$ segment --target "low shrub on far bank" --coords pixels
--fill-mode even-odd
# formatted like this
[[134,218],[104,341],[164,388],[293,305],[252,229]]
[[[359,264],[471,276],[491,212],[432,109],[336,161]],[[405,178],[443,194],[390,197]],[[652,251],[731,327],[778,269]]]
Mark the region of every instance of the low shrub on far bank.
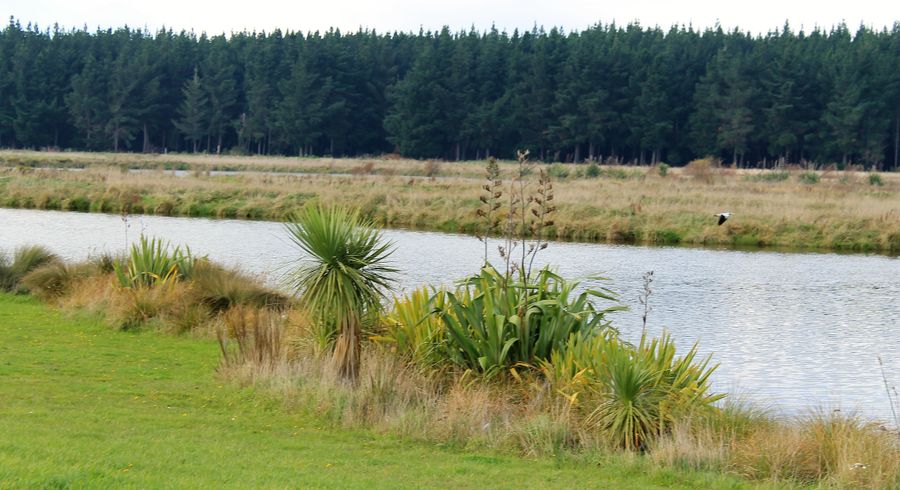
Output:
[[570,171],[567,166],[561,163],[554,163],[548,168],[547,173],[555,179],[560,180],[565,180],[570,175]]
[[765,171],[747,176],[748,180],[759,182],[782,182],[787,181],[790,177],[790,173],[786,170],[774,170],[770,171]]
[[798,180],[801,184],[812,185],[820,183],[820,177],[818,173],[811,171],[806,172],[798,174]]
[[668,173],[668,171],[670,167],[668,164],[664,163],[660,163],[657,167],[657,171],[659,176],[662,177],[666,177]]
[[712,183],[716,175],[717,170],[721,164],[720,160],[710,157],[697,159],[690,162],[683,168],[683,174],[689,176],[695,180],[709,184]]

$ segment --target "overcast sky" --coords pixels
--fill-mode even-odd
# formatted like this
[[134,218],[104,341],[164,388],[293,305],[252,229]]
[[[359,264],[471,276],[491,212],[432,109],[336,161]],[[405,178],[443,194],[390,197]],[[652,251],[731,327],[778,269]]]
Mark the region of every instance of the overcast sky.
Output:
[[33,22],[44,28],[57,23],[66,28],[88,26],[89,30],[126,25],[154,30],[163,26],[216,34],[244,30],[271,31],[276,28],[304,32],[338,27],[343,31],[370,28],[380,31],[418,31],[420,27],[434,30],[448,24],[454,31],[472,26],[484,31],[494,23],[500,30],[529,29],[536,24],[578,30],[599,22],[607,23],[613,21],[622,24],[638,20],[642,26],[692,25],[700,29],[720,23],[726,30],[736,26],[746,31],[762,33],[781,27],[787,19],[794,29],[820,27],[829,28],[843,20],[853,30],[862,23],[879,29],[900,20],[900,3],[895,0],[857,0],[843,1],[745,0],[740,2],[725,0],[557,0],[553,1],[515,0],[475,1],[471,0],[436,1],[392,0],[367,1],[361,0],[245,0],[241,1],[179,0],[120,1],[114,0],[0,0],[0,11],[5,17],[14,16],[24,24]]

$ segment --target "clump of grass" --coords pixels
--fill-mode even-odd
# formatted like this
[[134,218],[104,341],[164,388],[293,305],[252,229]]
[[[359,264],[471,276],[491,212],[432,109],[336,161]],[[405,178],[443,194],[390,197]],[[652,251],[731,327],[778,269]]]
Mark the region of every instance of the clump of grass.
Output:
[[569,177],[570,171],[567,166],[561,163],[554,163],[548,168],[547,173],[553,178],[559,180],[564,180]]
[[25,292],[20,290],[20,284],[23,278],[30,272],[42,266],[59,261],[59,257],[43,246],[33,245],[21,246],[15,250],[11,259],[3,253],[0,253],[0,290]]
[[42,246],[36,245],[24,246],[17,249],[14,253],[11,269],[15,277],[20,279],[33,270],[43,265],[53,262],[59,261],[59,257],[48,249]]
[[732,468],[733,448],[738,441],[743,441],[756,431],[773,428],[776,421],[768,411],[749,403],[737,396],[730,396],[712,410],[696,411],[680,418],[671,425],[671,430],[663,434],[649,445],[647,453],[651,461],[667,466],[699,470],[728,471]]
[[192,292],[201,303],[207,306],[215,313],[237,306],[280,308],[287,306],[288,300],[284,295],[265,287],[257,280],[246,275],[235,269],[223,267],[204,259],[196,262],[192,269],[190,278],[193,288]]
[[721,164],[719,160],[712,157],[705,157],[707,158],[697,159],[690,162],[683,168],[683,174],[688,176],[697,181],[709,184],[714,181],[717,171]]
[[659,163],[657,166],[657,171],[659,176],[662,177],[666,177],[670,168],[669,164],[663,163]]
[[749,180],[760,182],[784,182],[790,178],[790,173],[786,170],[775,170],[771,171],[767,171],[754,174],[747,176]]
[[798,175],[798,180],[801,184],[812,185],[818,184],[820,181],[820,176],[817,172],[809,171],[807,172],[803,172]]
[[423,169],[425,176],[430,177],[435,177],[441,175],[441,162],[434,160],[429,160],[425,162]]
[[169,281],[151,286],[141,286],[117,289],[109,298],[108,310],[105,316],[108,324],[116,330],[132,330],[148,327],[156,327],[164,330],[169,328],[177,332],[188,331],[207,318],[208,312],[191,301],[190,287],[188,284],[174,281]]
[[89,262],[85,263],[70,264],[59,261],[51,261],[31,271],[22,278],[21,287],[24,291],[34,295],[44,300],[51,300],[59,298],[69,293],[74,284],[81,279],[85,278],[97,273],[96,267]]
[[868,176],[868,181],[869,185],[874,186],[878,186],[880,187],[884,185],[884,182],[880,174],[876,173],[870,173]]
[[221,324],[217,329],[217,336],[225,368],[249,364],[259,369],[268,370],[280,365],[287,356],[287,345],[284,340],[286,316],[268,309],[239,306],[227,310],[221,317]]
[[857,417],[844,415],[839,411],[815,413],[794,423],[775,422],[752,430],[746,437],[733,440],[729,464],[736,473],[751,479],[808,484],[818,483],[840,487],[892,489],[900,483],[900,449],[894,436],[865,423]]
[[375,162],[370,160],[363,163],[351,169],[351,173],[355,175],[371,175],[374,171],[375,166]]
[[[609,167],[603,173],[606,177],[619,180],[626,180],[630,176],[629,172],[622,168],[616,167]],[[638,176],[637,172],[630,175],[632,175]]]
[[18,282],[12,271],[9,257],[4,253],[0,252],[0,290],[5,291],[9,291],[13,290]]
[[601,176],[602,171],[599,165],[595,161],[591,161],[588,165],[585,170],[585,176],[588,178],[596,178]]
[[111,274],[115,272],[116,263],[124,260],[122,258],[118,258],[112,254],[107,252],[108,253],[102,253],[96,256],[89,258],[89,262],[96,267],[99,272],[103,274]]

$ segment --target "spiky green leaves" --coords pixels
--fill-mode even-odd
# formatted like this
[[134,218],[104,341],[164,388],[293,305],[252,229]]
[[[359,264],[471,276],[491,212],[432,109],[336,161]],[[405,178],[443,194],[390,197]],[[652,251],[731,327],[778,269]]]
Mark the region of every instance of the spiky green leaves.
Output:
[[360,337],[360,321],[367,315],[374,315],[381,311],[384,292],[392,283],[396,269],[386,264],[393,251],[394,243],[384,240],[383,234],[357,213],[338,207],[327,207],[312,205],[305,208],[285,225],[291,239],[306,255],[286,277],[288,285],[297,293],[319,324],[332,329],[339,335],[335,350],[335,360],[344,377],[355,378],[358,371],[358,357]]
[[114,262],[114,271],[121,287],[130,288],[148,286],[189,277],[193,269],[195,260],[188,247],[183,248],[176,246],[173,250],[168,242],[157,238],[150,238],[142,235],[137,243],[132,245],[129,255],[124,263]]
[[384,290],[389,289],[393,281],[392,277],[396,270],[385,263],[393,251],[394,243],[384,240],[382,233],[354,212],[337,207],[308,206],[285,225],[292,241],[307,255],[287,277],[288,285],[299,294],[310,311],[319,316],[338,318],[353,314],[358,318],[369,312],[379,311],[385,298]]
[[490,266],[485,266],[479,275],[467,280],[453,293],[447,293],[445,305],[437,310],[446,327],[446,343],[442,347],[449,359],[461,366],[491,375],[519,364],[535,365],[540,361],[549,359],[553,351],[563,347],[572,335],[596,335],[613,330],[605,315],[622,307],[617,305],[604,309],[598,309],[592,304],[591,297],[614,301],[614,297],[606,291],[591,289],[575,294],[580,282],[566,280],[547,269],[543,269],[525,283],[511,279]]

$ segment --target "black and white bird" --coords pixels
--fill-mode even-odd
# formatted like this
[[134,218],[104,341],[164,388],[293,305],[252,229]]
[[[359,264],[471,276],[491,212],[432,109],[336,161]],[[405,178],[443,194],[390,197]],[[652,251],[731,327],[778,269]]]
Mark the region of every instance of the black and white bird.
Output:
[[731,217],[732,213],[728,212],[722,212],[715,215],[718,216],[718,225],[721,225],[727,220]]

